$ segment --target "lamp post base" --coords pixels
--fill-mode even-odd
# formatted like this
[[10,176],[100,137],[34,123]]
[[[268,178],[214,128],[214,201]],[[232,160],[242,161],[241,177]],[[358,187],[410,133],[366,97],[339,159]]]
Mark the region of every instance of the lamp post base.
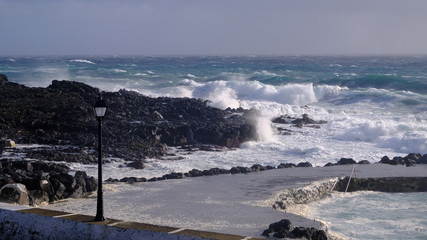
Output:
[[98,215],[96,216],[94,221],[105,221],[105,220],[104,216],[100,215],[99,217]]

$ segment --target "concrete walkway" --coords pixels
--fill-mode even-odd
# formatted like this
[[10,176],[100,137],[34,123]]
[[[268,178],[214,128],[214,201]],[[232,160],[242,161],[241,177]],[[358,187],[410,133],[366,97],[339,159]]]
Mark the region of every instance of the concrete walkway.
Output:
[[[317,228],[322,227],[320,223],[312,220],[302,218],[296,215],[275,210],[269,205],[262,205],[263,202],[267,203],[274,202],[275,193],[284,189],[304,187],[315,181],[329,178],[346,176],[350,175],[353,165],[341,166],[309,168],[280,169],[248,174],[232,175],[224,175],[173,180],[136,184],[106,184],[104,190],[104,210],[106,218],[122,219],[126,221],[144,222],[149,224],[204,231],[218,232],[259,238],[263,230],[267,228],[269,224],[284,219],[290,219],[294,226],[313,227]],[[415,167],[395,166],[380,164],[372,164],[370,165],[356,165],[356,171],[357,177],[365,178],[370,177],[384,177],[427,176],[427,165],[419,165]],[[91,213],[95,214],[96,209],[96,196],[91,198],[66,201],[46,206],[47,209],[83,214]]]
[[[49,234],[53,234],[52,239],[60,239],[66,236],[70,239],[81,239],[81,236],[88,236],[92,239],[127,239],[130,235],[134,239],[199,239],[259,239],[263,230],[267,228],[269,224],[286,218],[295,226],[322,228],[321,223],[289,213],[282,212],[271,208],[271,203],[275,201],[276,193],[286,189],[304,187],[316,181],[337,177],[348,176],[351,172],[353,165],[331,167],[280,169],[242,175],[224,175],[134,184],[106,184],[104,188],[104,212],[107,220],[102,222],[93,222],[96,206],[96,196],[83,199],[72,199],[37,208],[0,203],[1,229],[14,228],[16,234],[24,232],[23,225],[27,225],[30,234],[36,232],[41,240]],[[358,178],[379,177],[427,177],[427,165],[419,165],[415,167],[395,166],[379,164],[356,165],[356,173]]]

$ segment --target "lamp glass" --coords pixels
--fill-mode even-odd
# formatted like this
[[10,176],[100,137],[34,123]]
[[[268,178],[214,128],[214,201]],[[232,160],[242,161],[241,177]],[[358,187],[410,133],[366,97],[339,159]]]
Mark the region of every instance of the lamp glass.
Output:
[[95,106],[94,109],[96,117],[104,117],[107,109],[107,107],[99,107]]

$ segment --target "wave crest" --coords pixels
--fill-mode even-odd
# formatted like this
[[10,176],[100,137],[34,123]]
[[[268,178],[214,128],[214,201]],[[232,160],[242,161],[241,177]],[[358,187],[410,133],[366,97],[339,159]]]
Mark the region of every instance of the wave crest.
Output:
[[70,62],[82,63],[93,64],[97,64],[93,62],[88,60],[82,59],[73,59],[75,60],[70,60]]
[[296,105],[300,106],[312,103],[317,102],[316,94],[312,83],[304,84],[290,84],[278,86],[269,85],[256,81],[226,81],[220,80],[218,81],[213,81],[197,87],[193,90],[193,97],[206,99],[211,101],[213,106],[218,107],[223,109],[228,107],[235,108],[242,106],[240,101],[263,101],[274,102],[282,104]]

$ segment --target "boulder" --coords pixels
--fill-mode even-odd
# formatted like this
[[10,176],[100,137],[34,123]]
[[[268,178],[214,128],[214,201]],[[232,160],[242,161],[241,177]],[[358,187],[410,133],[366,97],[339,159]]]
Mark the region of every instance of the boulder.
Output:
[[276,238],[296,238],[300,239],[319,240],[327,240],[328,237],[325,231],[313,228],[297,227],[293,228],[291,222],[287,219],[282,219],[281,221],[270,224],[269,228],[263,231],[262,235],[266,237],[271,237],[271,233]]
[[241,173],[239,169],[237,167],[233,167],[230,169],[230,173],[233,174],[240,174]]
[[337,165],[351,165],[356,164],[356,161],[351,158],[341,158],[337,163]]
[[14,203],[22,205],[28,205],[30,204],[28,192],[26,187],[22,184],[18,183],[13,183],[15,184],[7,184],[3,186],[0,190],[0,201],[2,201],[10,203]]
[[379,163],[394,165],[398,165],[400,164],[400,160],[398,158],[394,157],[392,161],[388,156],[383,156],[385,157],[382,157]]
[[203,176],[203,172],[197,169],[193,169],[189,171],[189,175],[187,176],[192,177],[198,177]]
[[263,166],[259,164],[254,164],[251,168],[253,172],[263,171],[267,170],[267,167]]
[[336,165],[330,162],[328,162],[328,163],[323,166],[325,167],[329,167],[334,166]]
[[300,162],[302,163],[298,163],[296,167],[313,167],[313,165],[309,162]]
[[289,237],[290,235],[290,230],[292,229],[292,225],[290,221],[287,219],[283,219],[279,221],[271,224],[270,224],[268,229],[267,229],[261,234],[268,237],[270,237],[270,234],[273,234],[273,237],[278,238],[282,238]]
[[289,116],[285,115],[283,116],[282,116],[272,119],[273,124],[274,123],[285,124],[291,124],[292,119]]
[[291,232],[294,238],[302,238],[314,240],[328,240],[328,237],[325,231],[323,230],[319,230],[314,228],[296,227]]
[[217,168],[210,168],[212,169],[202,171],[203,175],[206,176],[218,175],[225,174],[229,174],[230,172],[229,170]]
[[50,202],[50,199],[48,193],[44,191],[40,190],[34,190],[29,192],[29,204],[33,206],[37,206],[42,204],[46,204]]
[[371,163],[367,160],[362,160],[357,163],[360,165],[370,164]]
[[73,193],[76,186],[76,179],[72,176],[68,174],[62,173],[54,175],[49,179],[56,179],[64,185],[66,189],[65,190],[64,195],[67,197]]
[[135,161],[134,161],[130,163],[129,163],[125,166],[130,167],[137,169],[144,169],[145,167],[145,165],[143,161],[141,160],[137,160]]
[[61,199],[65,197],[64,194],[66,190],[66,188],[64,184],[60,181],[54,178],[51,178],[50,181],[54,189],[54,196],[53,200],[56,200]]
[[93,177],[87,177],[89,178],[85,178],[86,186],[86,192],[88,193],[92,192],[97,191],[98,185],[98,180]]
[[173,173],[163,175],[162,178],[167,179],[181,179],[186,177],[183,173],[179,173],[171,172]]
[[425,154],[417,160],[417,164],[427,164],[427,154]]
[[76,185],[83,187],[82,188],[83,192],[86,192],[86,180],[88,177],[86,173],[87,172],[80,171],[76,171],[74,179],[75,177]]
[[295,168],[296,166],[295,164],[291,163],[282,163],[280,164],[279,164],[277,168],[279,169],[282,168]]

